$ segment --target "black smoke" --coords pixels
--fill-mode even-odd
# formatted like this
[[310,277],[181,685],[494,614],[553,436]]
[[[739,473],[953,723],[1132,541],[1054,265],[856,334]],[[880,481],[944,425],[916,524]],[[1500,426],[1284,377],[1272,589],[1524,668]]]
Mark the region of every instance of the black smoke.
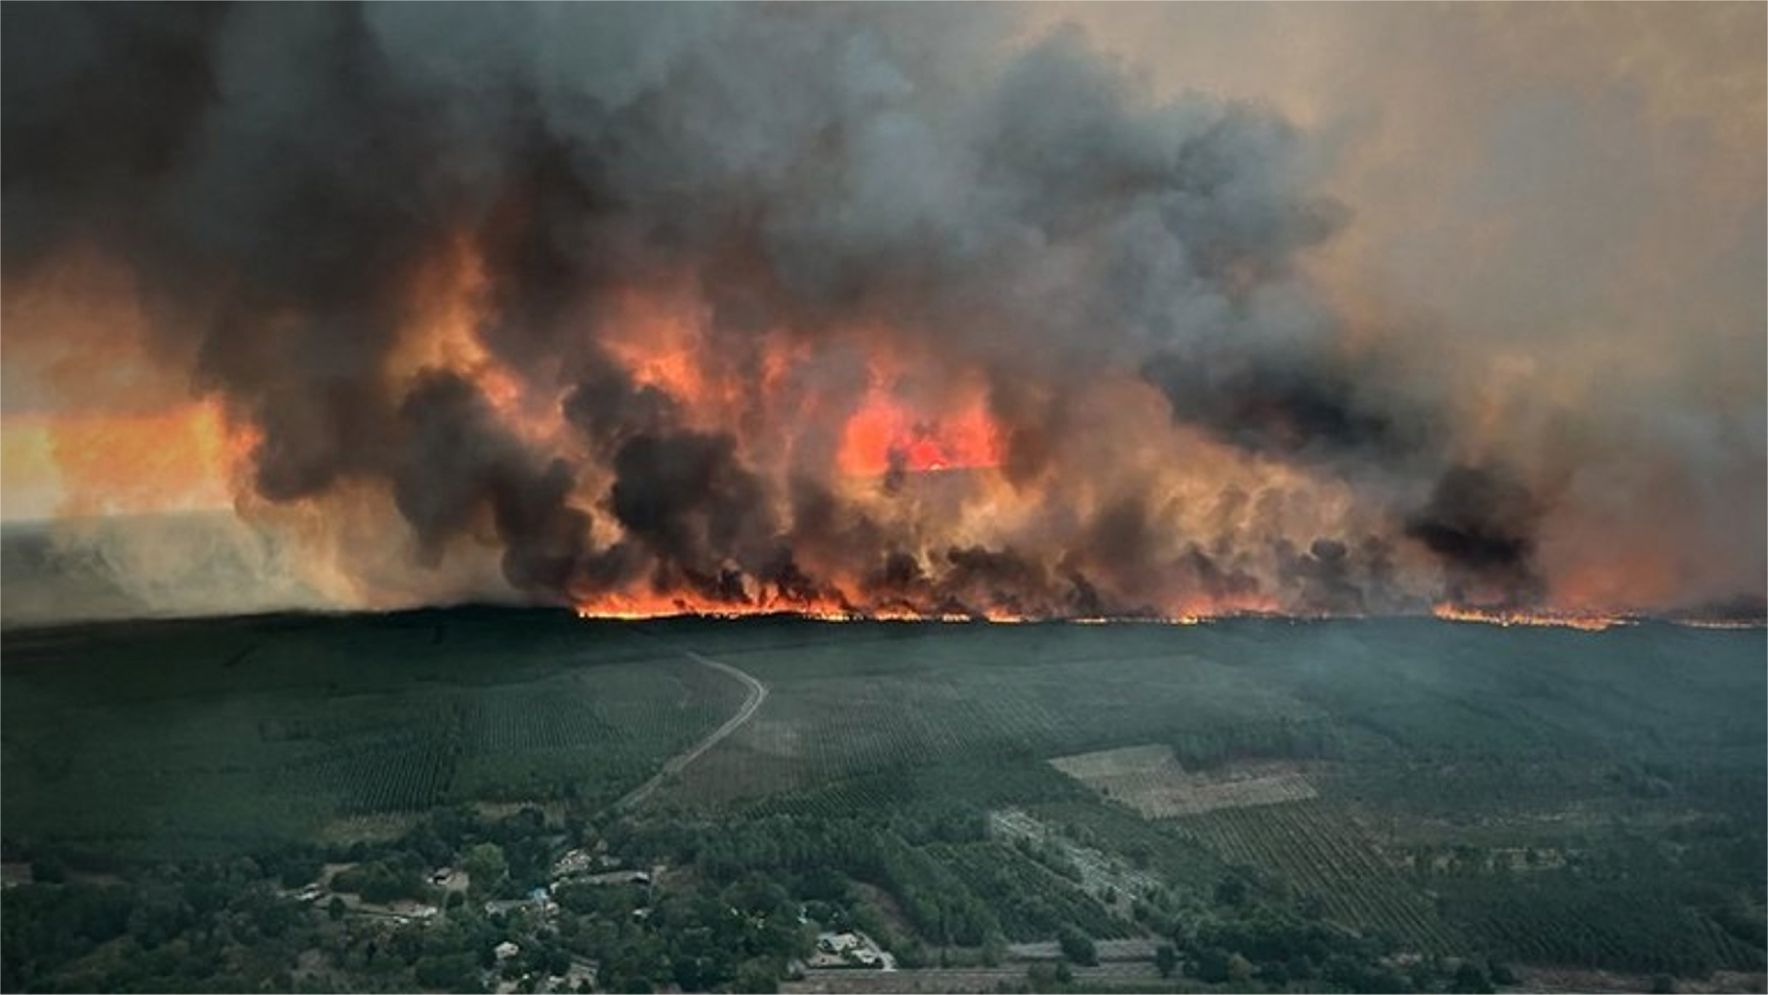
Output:
[[[1351,220],[1319,190],[1309,140],[1272,112],[1195,95],[1164,101],[1070,30],[1019,46],[1008,13],[992,9],[734,5],[39,5],[4,10],[4,277],[24,281],[69,245],[95,245],[133,267],[162,353],[257,434],[252,487],[273,504],[319,500],[352,487],[385,488],[427,568],[440,566],[455,543],[493,538],[509,585],[535,600],[572,601],[637,582],[730,603],[838,597],[836,577],[883,605],[1039,614],[1158,614],[1167,595],[1345,613],[1400,605],[1395,549],[1407,540],[1441,559],[1451,595],[1526,602],[1543,591],[1532,559],[1542,510],[1524,487],[1494,469],[1443,468],[1440,402],[1396,389],[1380,359],[1339,350],[1342,327],[1297,264]],[[961,539],[938,531],[972,495],[942,496],[912,480],[900,448],[865,505],[834,484],[829,437],[864,385],[841,361],[870,335],[923,362],[935,387],[973,374],[1002,433],[1000,477],[1020,494],[1048,494],[1017,535]],[[1114,461],[1138,440],[1084,436],[1088,389],[1122,381],[1157,387],[1171,418],[1238,453],[1358,487],[1394,541],[1325,527],[1180,529],[1185,505],[1135,493],[1143,478]],[[460,369],[406,370],[399,357],[423,321],[425,268],[452,243],[472,245],[484,280],[473,337],[563,431],[545,440],[519,430]],[[608,341],[625,292],[688,293],[704,314],[698,367],[741,386],[729,424],[694,422],[685,400],[625,369]],[[787,401],[834,394],[848,407],[761,403],[765,336],[777,334],[816,358]],[[1407,510],[1402,497],[1442,472],[1425,505]]]
[[1508,607],[1530,604],[1542,594],[1542,582],[1534,566],[1536,531],[1544,510],[1538,498],[1502,468],[1455,465],[1446,470],[1435,484],[1425,505],[1407,518],[1406,534],[1425,545],[1442,560],[1448,577],[1448,596],[1454,601]]

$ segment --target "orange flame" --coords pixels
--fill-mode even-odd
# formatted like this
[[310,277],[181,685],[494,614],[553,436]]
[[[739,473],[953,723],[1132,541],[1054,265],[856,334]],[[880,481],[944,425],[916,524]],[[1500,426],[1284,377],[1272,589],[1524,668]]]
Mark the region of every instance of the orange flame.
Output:
[[868,394],[864,404],[846,422],[837,459],[840,472],[849,476],[878,476],[890,470],[893,460],[900,460],[903,469],[914,472],[998,466],[1001,461],[999,431],[980,399],[964,406],[949,418],[923,419],[884,390],[874,387]]
[[1433,606],[1433,614],[1440,619],[1459,622],[1474,622],[1508,627],[1516,626],[1562,627],[1591,632],[1602,631],[1619,626],[1634,624],[1634,620],[1621,616],[1551,612],[1530,612],[1515,610],[1488,609],[1443,603]]
[[1154,625],[1195,626],[1238,616],[1110,617],[1040,617],[990,610],[973,613],[941,612],[918,612],[896,606],[863,611],[845,607],[809,606],[799,602],[749,603],[712,602],[673,594],[638,597],[621,594],[603,597],[574,607],[577,617],[587,620],[618,620],[633,621],[689,617],[732,619],[771,616],[787,616],[812,621],[836,623],[878,622],[1012,625],[1038,623],[1085,625],[1141,624]]

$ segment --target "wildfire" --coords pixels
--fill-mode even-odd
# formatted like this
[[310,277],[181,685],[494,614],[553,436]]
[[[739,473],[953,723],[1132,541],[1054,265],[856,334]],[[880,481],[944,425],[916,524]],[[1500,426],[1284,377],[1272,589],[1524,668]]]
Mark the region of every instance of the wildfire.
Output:
[[973,613],[947,612],[921,612],[899,607],[859,610],[830,599],[808,601],[755,600],[748,602],[723,602],[675,593],[636,595],[622,593],[603,596],[574,606],[578,617],[591,620],[643,620],[694,617],[717,619],[788,616],[813,621],[836,623],[878,622],[1023,624],[1041,620],[1026,615],[990,610]]
[[[898,605],[859,609],[829,600],[809,602],[762,600],[750,602],[721,602],[672,593],[647,595],[611,594],[575,606],[575,614],[587,620],[647,620],[690,617],[731,619],[773,616],[832,623],[878,622],[932,624],[1024,624],[1037,623],[1092,626],[1125,625],[1197,626],[1238,618],[1280,619],[1290,621],[1322,621],[1332,616],[1298,616],[1262,611],[1228,611],[1206,614],[1042,617],[996,610],[979,610],[974,612],[922,611]],[[1495,625],[1568,628],[1586,633],[1639,624],[1637,619],[1625,616],[1484,609],[1446,604],[1434,605],[1432,615],[1444,621]],[[1763,622],[1672,618],[1664,621],[1693,628],[1745,629],[1762,627]]]
[[1474,622],[1508,627],[1515,626],[1562,627],[1591,632],[1602,631],[1616,627],[1634,624],[1634,620],[1623,616],[1551,612],[1538,613],[1515,610],[1495,610],[1441,603],[1433,607],[1433,614],[1440,619],[1459,622]]
[[[732,619],[762,617],[790,617],[819,622],[840,623],[881,622],[886,623],[1015,625],[1039,623],[1078,625],[1109,625],[1122,624],[1192,626],[1243,616],[1248,613],[1229,612],[1218,615],[1044,617],[995,609],[968,611],[923,611],[899,604],[857,609],[831,597],[807,602],[761,599],[744,602],[725,602],[674,593],[637,594],[625,592],[602,595],[574,606],[575,614],[582,619],[632,621],[695,617],[713,619]],[[1252,613],[1252,617],[1264,617],[1264,613]]]
[[859,616],[833,599],[805,602],[787,602],[776,599],[757,598],[746,601],[722,601],[683,591],[665,592],[611,592],[575,605],[576,615],[586,619],[617,620],[637,620],[680,617],[735,618],[788,614],[829,621],[859,620]]
[[975,613],[945,612],[920,612],[899,608],[885,608],[874,610],[838,609],[775,604],[720,603],[709,605],[671,595],[653,599],[637,599],[621,596],[581,604],[574,608],[577,617],[588,620],[620,620],[633,621],[693,617],[713,619],[732,619],[762,617],[792,617],[811,621],[835,623],[881,622],[886,623],[1017,625],[1039,623],[1082,625],[1147,624],[1186,626],[1205,624],[1218,619],[1205,617],[1139,618],[1092,617],[1047,618],[997,611],[982,611]]
[[[595,593],[566,589],[584,619],[789,616],[828,622],[1133,624],[1196,625],[1227,618],[1323,619],[1335,610],[1256,582],[1208,588],[1172,576],[1170,538],[1208,534],[1245,535],[1249,512],[1224,494],[1283,493],[1288,499],[1258,505],[1284,536],[1354,535],[1354,495],[1280,463],[1246,460],[1201,432],[1185,430],[1116,450],[1147,493],[1164,495],[1117,522],[1099,510],[1106,497],[1089,477],[1052,475],[1028,487],[997,473],[940,473],[1002,466],[1010,424],[996,420],[985,377],[901,341],[888,329],[854,337],[870,377],[857,383],[816,376],[817,344],[782,326],[757,337],[754,351],[737,356],[715,349],[703,300],[673,284],[617,293],[598,322],[598,343],[631,383],[667,395],[680,425],[737,439],[740,462],[764,480],[784,472],[803,426],[835,412],[833,453],[816,433],[815,460],[833,458],[831,489],[850,506],[817,527],[861,537],[885,533],[915,544],[926,572],[907,592],[869,587],[873,562],[847,561],[840,539],[793,550],[813,584],[785,591],[759,579],[753,564],[729,557],[714,565],[743,578],[737,594],[630,581],[633,589]],[[107,370],[134,370],[155,389],[119,393],[116,384],[87,377],[68,351],[22,352],[14,377],[54,394],[116,394],[128,403],[115,412],[16,412],[2,423],[9,517],[64,517],[248,506],[251,491],[241,491],[262,434],[213,395],[194,401],[158,381],[128,281],[123,280],[115,312],[68,310],[64,302],[94,296],[59,286],[51,307],[28,293],[8,305],[8,320],[63,329]],[[536,453],[584,459],[561,409],[562,388],[531,368],[511,366],[481,338],[492,299],[484,258],[471,236],[446,239],[409,277],[410,304],[399,339],[378,372],[395,389],[434,369],[472,380],[503,425]],[[1638,584],[1662,593],[1674,587],[1653,556],[1617,556],[1558,572],[1549,604],[1579,607],[1514,610],[1441,602],[1432,613],[1445,621],[1600,631],[1637,621],[1632,615],[1591,612],[1582,605],[1639,605]],[[1139,380],[1098,384],[1068,414],[1095,437],[1139,439],[1167,422],[1166,400]],[[1092,550],[1093,536],[1067,520],[1072,515],[1121,529],[1150,554],[1140,570],[1118,571],[1112,557],[1078,558],[1100,598],[1082,602],[1063,586],[1052,549]],[[592,545],[602,548],[626,537],[606,506],[607,469],[580,467],[573,505],[589,514]],[[766,519],[788,532],[803,509],[776,492]],[[941,549],[987,551],[975,578],[941,557]],[[877,488],[876,477],[929,474],[922,487]],[[353,498],[303,507],[303,515],[326,517]],[[1702,618],[1666,620],[1722,628],[1740,623]],[[338,572],[331,556],[314,554],[315,570]],[[1244,568],[1248,579],[1262,572],[1255,555]],[[1165,455],[1183,449],[1182,467]]]
[[839,471],[849,476],[877,476],[886,473],[895,462],[910,473],[996,466],[1001,462],[999,432],[979,398],[946,418],[922,418],[882,388],[874,387],[844,427],[838,459]]

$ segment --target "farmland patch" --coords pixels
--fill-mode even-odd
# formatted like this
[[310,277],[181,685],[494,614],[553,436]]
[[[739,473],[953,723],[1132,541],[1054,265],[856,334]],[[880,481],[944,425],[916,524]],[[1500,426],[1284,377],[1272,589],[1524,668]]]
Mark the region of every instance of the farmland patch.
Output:
[[1100,897],[1127,896],[1126,900],[1107,903],[1122,915],[1128,915],[1130,899],[1161,887],[1159,878],[1147,872],[1128,866],[1121,860],[1102,851],[1076,843],[1024,811],[1014,808],[990,813],[989,824],[991,833],[1005,839],[1055,851],[1078,875],[1079,882],[1087,893]]
[[1205,773],[1186,771],[1166,745],[1144,745],[1055,758],[1049,762],[1058,770],[1111,799],[1124,803],[1150,819],[1197,815],[1222,809],[1243,808],[1300,801],[1317,797],[1317,791],[1293,764],[1278,762],[1244,763]]
[[1387,862],[1352,813],[1317,800],[1260,809],[1223,809],[1175,821],[1174,826],[1217,852],[1228,863],[1243,865],[1289,881],[1299,894],[1320,903],[1327,918],[1358,929],[1381,929],[1414,945],[1417,950],[1438,952],[1457,949],[1457,943],[1430,900],[1406,880]]

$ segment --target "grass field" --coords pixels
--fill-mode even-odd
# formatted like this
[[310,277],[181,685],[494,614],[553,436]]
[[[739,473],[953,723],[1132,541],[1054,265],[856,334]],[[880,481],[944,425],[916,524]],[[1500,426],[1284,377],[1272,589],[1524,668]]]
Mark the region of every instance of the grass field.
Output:
[[951,892],[998,905],[999,926],[1011,941],[1046,941],[1054,922],[1080,923],[1100,937],[1144,935],[1127,908],[1157,890],[1166,908],[1204,904],[1225,874],[1317,905],[1329,921],[1395,936],[1418,951],[1484,950],[1522,962],[1660,969],[1693,944],[1704,962],[1759,970],[1760,942],[1734,926],[1763,910],[1764,633],[1647,625],[1593,633],[1448,624],[1430,620],[1306,623],[1245,620],[1198,626],[826,624],[785,620],[588,623],[554,612],[476,609],[368,617],[272,617],[7,631],[3,671],[5,838],[128,857],[231,850],[274,839],[304,839],[456,802],[558,802],[601,811],[735,715],[749,692],[741,682],[687,656],[690,650],[742,670],[769,692],[754,715],[662,783],[637,811],[638,819],[883,818],[933,803],[991,819],[987,840],[897,840],[904,867]]

